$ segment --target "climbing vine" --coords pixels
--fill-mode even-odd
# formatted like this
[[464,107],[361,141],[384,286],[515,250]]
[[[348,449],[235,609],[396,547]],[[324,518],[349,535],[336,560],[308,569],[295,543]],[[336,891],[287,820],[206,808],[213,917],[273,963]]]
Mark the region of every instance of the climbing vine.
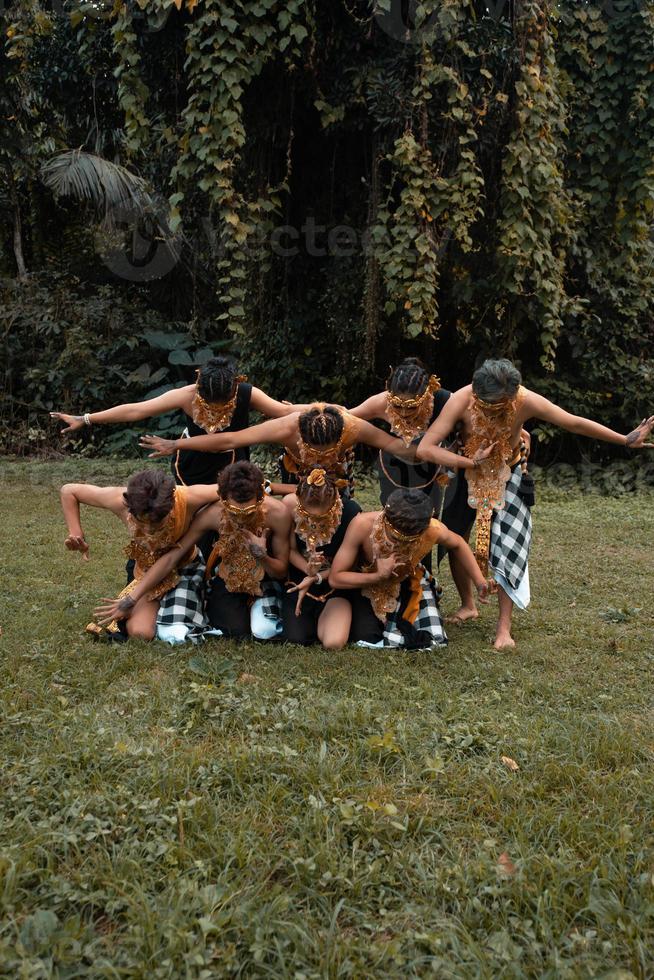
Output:
[[[185,320],[198,344],[231,343],[256,369],[258,382],[300,398],[337,389],[352,401],[378,383],[390,360],[410,350],[428,358],[451,387],[468,380],[470,365],[481,352],[512,355],[532,382],[573,409],[633,416],[646,410],[644,395],[653,381],[654,251],[650,231],[654,209],[654,0],[525,0],[493,5],[477,0],[427,0],[406,6],[391,0],[119,0],[113,2],[62,0],[63,12],[36,0],[0,12],[5,42],[2,67],[4,127],[0,161],[8,176],[2,267],[24,276],[37,261],[34,227],[45,192],[37,186],[40,163],[57,150],[83,147],[142,176],[168,215],[158,224],[177,234],[179,259],[163,278],[138,287],[143,299],[172,320]],[[66,214],[74,238],[82,214]],[[18,132],[22,153],[11,152]]]

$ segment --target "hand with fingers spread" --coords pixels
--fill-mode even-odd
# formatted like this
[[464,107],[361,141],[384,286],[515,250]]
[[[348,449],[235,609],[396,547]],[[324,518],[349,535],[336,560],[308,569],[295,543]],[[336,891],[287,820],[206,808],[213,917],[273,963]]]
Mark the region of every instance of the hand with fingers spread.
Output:
[[650,448],[654,448],[654,442],[648,442],[646,441],[654,428],[654,415],[642,420],[638,427],[629,433],[626,437],[626,446],[631,449]]
[[140,438],[139,443],[140,447],[151,451],[148,458],[159,458],[171,455],[175,452],[175,440],[170,440],[155,436],[145,435]]
[[128,619],[131,614],[136,603],[134,599],[128,595],[121,599],[103,598],[100,605],[94,611],[94,616],[100,626],[105,626],[115,620]]
[[60,430],[60,435],[74,432],[84,428],[85,424],[84,416],[77,416],[56,412],[50,412],[50,418],[65,423],[65,428]]
[[81,552],[84,561],[90,561],[89,548],[89,544],[87,543],[83,534],[77,535],[69,534],[64,543],[67,550],[72,551],[77,551]]
[[301,615],[302,606],[305,598],[311,587],[322,582],[322,576],[319,572],[315,574],[305,576],[300,583],[293,585],[287,589],[287,594],[296,593],[298,596],[295,611],[296,616]]

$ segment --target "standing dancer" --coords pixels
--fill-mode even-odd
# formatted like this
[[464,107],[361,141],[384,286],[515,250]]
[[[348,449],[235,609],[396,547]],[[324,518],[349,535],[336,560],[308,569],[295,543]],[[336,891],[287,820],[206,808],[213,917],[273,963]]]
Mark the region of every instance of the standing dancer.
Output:
[[358,590],[336,590],[330,587],[328,580],[331,562],[339,549],[349,527],[360,518],[361,508],[353,499],[341,497],[338,484],[321,468],[315,468],[298,485],[295,493],[286,497],[284,503],[289,509],[293,519],[291,535],[289,578],[293,584],[282,597],[283,638],[293,643],[310,644],[319,641],[326,649],[339,649],[346,644],[368,636],[371,630],[381,636],[381,628],[373,613],[369,602],[363,598]]
[[[272,639],[281,632],[280,607],[281,590],[276,581],[285,577],[288,567],[290,515],[283,503],[264,493],[264,475],[258,467],[246,460],[225,467],[219,476],[218,488],[219,500],[215,501],[216,487],[212,488],[214,503],[199,514],[174,549],[153,565],[131,595],[137,600],[166,577],[178,559],[179,554],[192,548],[209,531],[217,533],[217,541],[207,562],[206,573],[207,584],[206,615],[213,631],[231,638],[244,639],[251,635],[260,640]],[[105,599],[96,612],[100,622],[131,616],[131,607],[119,599]]]
[[[400,438],[407,448],[421,438],[436,419],[450,396],[450,392],[441,387],[439,379],[429,373],[418,358],[406,358],[391,373],[386,390],[370,397],[349,412],[352,416],[370,421],[380,420],[389,424],[391,433]],[[397,488],[420,489],[431,498],[436,513],[440,508],[440,490],[437,478],[440,468],[430,463],[409,464],[406,460],[389,454],[380,449],[378,456],[378,466],[380,478],[380,499],[383,506],[392,491]]]
[[[61,490],[61,502],[68,530],[65,546],[68,550],[81,552],[84,559],[89,560],[89,546],[81,524],[80,504],[109,510],[123,522],[129,531],[131,540],[125,551],[131,561],[129,575],[134,575],[119,596],[132,611],[126,632],[109,618],[107,632],[110,638],[123,639],[129,636],[150,640],[157,634],[163,639],[178,639],[178,626],[183,620],[200,627],[204,622],[204,616],[197,592],[205,567],[193,546],[178,550],[176,544],[186,533],[196,512],[202,507],[215,499],[215,486],[177,487],[172,477],[160,469],[146,469],[133,474],[124,487],[103,487],[86,484],[65,484]],[[145,576],[148,569],[163,555],[172,552],[175,556],[166,575],[149,588],[138,590],[138,584]],[[89,624],[87,631],[98,635],[101,631],[94,624]]]
[[183,485],[215,484],[219,473],[224,467],[237,460],[250,458],[247,444],[214,452],[197,452],[187,445],[187,439],[208,434],[237,432],[248,428],[250,411],[258,412],[269,418],[278,418],[293,412],[297,407],[277,401],[249,383],[243,375],[237,375],[235,361],[230,357],[213,357],[199,370],[196,383],[173,389],[157,397],[140,402],[123,404],[105,410],[74,416],[58,412],[51,412],[50,417],[67,423],[61,434],[77,431],[89,425],[127,423],[151,418],[176,410],[182,410],[188,417],[187,427],[179,440],[172,466],[176,482]]
[[453,428],[461,424],[465,458],[473,457],[481,446],[491,445],[492,451],[473,472],[466,468],[468,484],[469,524],[476,520],[476,557],[483,574],[490,570],[499,587],[499,615],[494,646],[498,649],[516,646],[511,631],[513,605],[523,610],[530,602],[528,561],[531,538],[531,504],[533,500],[533,488],[525,484],[520,446],[522,426],[530,419],[545,421],[571,432],[634,449],[654,446],[646,441],[654,426],[654,416],[645,420],[629,434],[623,435],[590,419],[572,415],[537,393],[521,387],[521,374],[509,360],[486,360],[474,374],[472,383],[453,394],[440,416],[422,440],[417,450],[417,457],[436,463],[446,461],[439,444]]
[[488,587],[466,542],[432,517],[433,509],[429,498],[419,490],[396,489],[390,495],[383,510],[364,514],[350,526],[341,547],[333,560],[329,580],[331,586],[340,589],[361,589],[362,595],[370,600],[374,613],[383,627],[382,641],[373,636],[367,639],[366,645],[402,647],[409,649],[421,649],[447,645],[447,640],[440,614],[431,576],[423,566],[422,560],[436,544],[456,551],[459,559],[475,582],[481,601],[485,601]]
[[[400,438],[407,448],[418,442],[440,414],[450,395],[449,391],[441,387],[439,379],[430,374],[418,358],[408,357],[392,370],[386,390],[370,397],[351,411],[353,416],[370,421],[380,420],[389,424],[391,433]],[[458,473],[450,476],[441,467],[425,462],[412,463],[379,449],[377,462],[380,484],[380,501],[383,506],[391,492],[396,488],[420,489],[431,499],[434,513],[447,519],[443,511],[443,496]],[[431,571],[432,562],[430,553],[422,563]]]

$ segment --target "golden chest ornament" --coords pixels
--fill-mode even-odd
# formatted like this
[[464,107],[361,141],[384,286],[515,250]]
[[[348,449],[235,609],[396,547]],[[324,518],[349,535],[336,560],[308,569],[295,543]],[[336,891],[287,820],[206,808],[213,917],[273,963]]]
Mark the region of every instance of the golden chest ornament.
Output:
[[373,562],[364,568],[364,572],[375,570],[378,560],[394,556],[399,560],[401,569],[405,568],[409,571],[400,577],[394,575],[385,580],[363,588],[360,593],[370,600],[375,615],[383,622],[396,608],[403,580],[414,573],[421,560],[430,549],[429,540],[430,532],[437,523],[433,518],[426,530],[417,535],[405,535],[395,529],[388,520],[383,510],[375,520],[371,533],[371,541]]

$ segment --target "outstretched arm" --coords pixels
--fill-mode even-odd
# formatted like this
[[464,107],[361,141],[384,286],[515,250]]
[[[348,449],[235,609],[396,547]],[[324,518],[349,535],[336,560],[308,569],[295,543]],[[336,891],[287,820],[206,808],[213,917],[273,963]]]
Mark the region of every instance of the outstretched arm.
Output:
[[[153,417],[175,410],[183,409],[188,401],[189,393],[196,386],[186,386],[171,390],[157,397],[140,402],[123,404],[106,410],[87,414],[88,424],[109,424],[131,422]],[[62,434],[82,429],[86,423],[85,416],[75,416],[57,412],[51,412],[49,417],[67,423],[67,427],[61,430]]]
[[109,510],[122,518],[125,511],[125,505],[123,497],[124,488],[110,487],[102,487],[85,484],[67,484],[61,487],[60,495],[62,507],[68,531],[68,536],[65,541],[65,547],[71,551],[81,551],[84,560],[89,560],[89,547],[81,524],[80,509],[80,504],[97,507]]
[[370,397],[354,408],[349,410],[349,414],[363,420],[384,419],[385,394],[379,393]]
[[289,402],[279,401],[271,397],[261,389],[254,387],[252,389],[250,405],[253,410],[259,412],[270,419],[277,418],[281,418],[297,412],[302,412],[308,409],[311,405],[295,404]]
[[282,445],[293,436],[297,428],[297,414],[293,414],[281,418],[269,420],[239,431],[210,434],[188,438],[169,440],[149,435],[141,437],[139,443],[142,448],[151,450],[148,458],[157,458],[170,455],[179,450],[193,450],[203,452],[224,452],[247,446],[266,443],[278,443]]
[[382,429],[375,426],[369,422],[361,419],[358,423],[356,438],[358,442],[411,461],[416,459],[416,449],[413,445],[407,447],[401,439],[390,435]]
[[542,396],[530,391],[526,407],[532,417],[545,421],[576,434],[631,448],[654,448],[654,443],[646,441],[654,428],[654,416],[644,420],[638,427],[626,435],[617,432],[593,420],[569,413]]

